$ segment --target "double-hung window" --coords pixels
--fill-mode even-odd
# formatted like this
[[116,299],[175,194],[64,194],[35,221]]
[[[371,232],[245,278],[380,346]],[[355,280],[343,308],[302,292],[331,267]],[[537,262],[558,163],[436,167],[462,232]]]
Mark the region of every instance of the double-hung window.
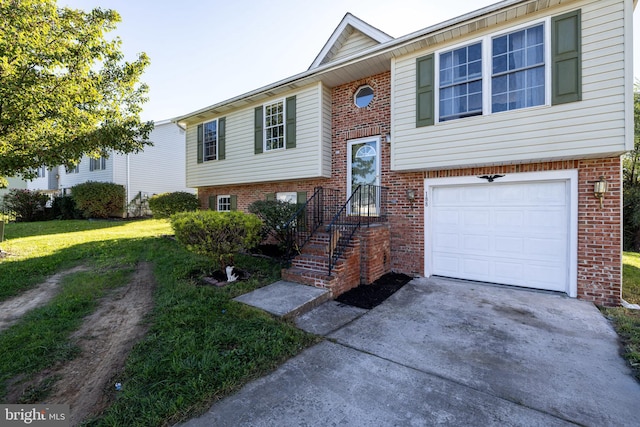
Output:
[[545,104],[545,70],[544,25],[540,24],[531,27],[492,38],[491,106],[492,113],[535,106]]
[[224,212],[230,212],[231,210],[231,196],[229,195],[221,195],[217,196],[217,211]]
[[107,169],[106,168],[106,157],[101,157],[97,158],[91,158],[90,161],[90,171],[103,170]]
[[[544,21],[506,33],[484,37],[469,44],[437,53],[435,65],[437,121],[442,122],[469,117],[496,113],[541,105],[545,105],[547,97],[548,77],[546,57],[549,49]],[[418,82],[418,91],[429,91],[429,71],[419,67],[432,67],[429,57],[418,58],[418,74],[425,82]],[[419,125],[434,124],[428,120],[428,96],[427,104],[419,106],[425,114],[425,122]]]
[[482,114],[482,42],[473,44],[442,53],[439,58],[439,120],[443,121]]
[[281,101],[264,105],[264,120],[265,142],[265,151],[280,149],[285,147],[285,125],[284,120],[285,114],[283,101]]
[[217,160],[218,123],[216,119],[212,121],[203,124],[203,157],[204,161]]

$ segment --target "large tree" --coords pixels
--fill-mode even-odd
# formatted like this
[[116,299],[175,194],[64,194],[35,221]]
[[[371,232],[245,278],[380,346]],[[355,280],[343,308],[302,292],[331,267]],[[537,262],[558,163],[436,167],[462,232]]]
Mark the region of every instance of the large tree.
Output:
[[105,34],[114,29],[121,18],[116,11],[97,8],[89,12],[67,8],[59,8],[55,0],[0,0],[0,185],[7,182],[2,177],[18,175],[31,179],[37,166],[75,165],[83,155],[98,156],[109,150],[124,153],[134,153],[144,148],[153,126],[152,122],[143,123],[140,119],[141,105],[146,102],[147,86],[139,80],[149,60],[143,52],[132,62],[125,61],[118,38],[107,39]]

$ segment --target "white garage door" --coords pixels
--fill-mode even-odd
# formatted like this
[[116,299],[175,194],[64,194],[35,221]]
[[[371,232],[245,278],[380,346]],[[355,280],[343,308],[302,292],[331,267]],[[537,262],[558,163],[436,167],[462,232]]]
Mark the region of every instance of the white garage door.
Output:
[[570,213],[567,181],[530,182],[508,183],[493,182],[474,185],[433,186],[431,197],[431,264],[432,274],[450,277],[566,292],[568,288],[569,272],[569,217]]

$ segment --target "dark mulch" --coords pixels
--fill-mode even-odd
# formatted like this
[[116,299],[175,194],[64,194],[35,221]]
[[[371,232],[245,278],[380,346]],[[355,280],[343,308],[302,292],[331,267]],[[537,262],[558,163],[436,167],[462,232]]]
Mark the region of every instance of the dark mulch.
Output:
[[412,277],[399,273],[392,272],[384,275],[370,285],[361,285],[342,294],[336,298],[336,301],[353,306],[366,309],[370,309],[375,307],[384,301],[408,282],[412,280]]

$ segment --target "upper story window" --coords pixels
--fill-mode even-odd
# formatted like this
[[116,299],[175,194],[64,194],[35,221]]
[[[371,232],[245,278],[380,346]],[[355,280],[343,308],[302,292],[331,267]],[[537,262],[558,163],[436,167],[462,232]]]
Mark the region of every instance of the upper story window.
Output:
[[214,120],[203,124],[203,157],[204,161],[216,160],[217,156],[218,126],[217,120]]
[[440,100],[439,111],[440,122],[448,120],[482,114],[482,42],[473,44],[440,54],[439,69]]
[[45,166],[41,166],[36,169],[37,178],[44,178],[46,175],[46,168]]
[[547,66],[551,53],[546,28],[547,23],[545,21],[497,35],[490,35],[471,43],[417,59],[418,67],[417,71],[418,85],[417,90],[418,126],[433,124],[434,120],[441,122],[473,116],[490,114],[542,105],[548,102],[551,82],[546,80],[551,76]]
[[356,92],[354,96],[354,102],[357,107],[362,108],[366,107],[370,104],[373,99],[374,93],[373,89],[370,86],[366,85],[359,88]]
[[79,173],[79,167],[80,163],[79,163],[72,168],[65,168],[66,174],[75,174]]
[[105,170],[106,168],[106,157],[101,157],[96,159],[92,158],[90,160],[90,171],[101,170]]
[[285,147],[285,127],[284,120],[285,114],[283,101],[281,101],[264,105],[264,120],[265,142],[265,151],[280,149]]
[[545,57],[544,28],[543,23],[535,26],[497,37],[492,38],[492,76],[491,83],[492,89],[491,112],[498,112],[545,104]]

